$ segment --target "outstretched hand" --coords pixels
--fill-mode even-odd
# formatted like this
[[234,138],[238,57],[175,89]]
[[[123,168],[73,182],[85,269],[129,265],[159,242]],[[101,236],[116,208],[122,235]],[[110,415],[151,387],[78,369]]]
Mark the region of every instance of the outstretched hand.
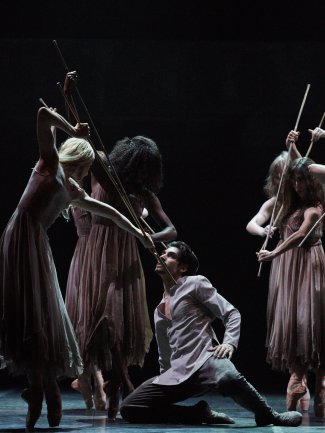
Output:
[[72,193],[72,200],[84,199],[84,198],[88,196],[88,195],[84,189],[71,177],[69,177],[68,180],[70,184],[71,185],[70,190]]
[[234,346],[231,345],[231,344],[225,343],[223,343],[219,345],[214,347],[212,347],[207,351],[214,352],[212,357],[220,359],[221,358],[226,358],[231,359],[233,355],[234,351]]

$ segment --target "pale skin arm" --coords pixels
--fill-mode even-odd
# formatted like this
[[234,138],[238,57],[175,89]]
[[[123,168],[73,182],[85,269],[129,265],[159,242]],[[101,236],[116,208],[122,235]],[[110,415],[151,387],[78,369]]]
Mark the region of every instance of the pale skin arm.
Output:
[[[250,220],[246,227],[246,229],[250,234],[259,236],[266,237],[270,229],[270,226],[262,227],[266,222],[270,220],[275,202],[275,197],[273,197],[264,202],[256,215]],[[270,234],[271,237],[276,228],[272,228],[272,232]]]
[[64,93],[69,102],[69,103],[65,100],[65,105],[68,118],[70,122],[72,118],[76,120],[73,113],[71,112],[69,104],[73,107],[74,107],[74,105],[71,94],[72,89],[76,86],[77,82],[77,72],[75,71],[71,71],[66,74],[64,84]]
[[297,247],[304,238],[321,215],[321,208],[311,207],[304,212],[304,220],[298,231],[294,233],[272,251],[262,250],[256,254],[259,262],[267,261],[271,261],[276,257],[282,254],[290,249]]
[[151,235],[153,241],[155,242],[166,241],[170,241],[176,239],[177,235],[177,231],[169,218],[163,209],[159,199],[155,194],[151,193],[146,205],[149,214],[155,221],[161,229],[160,231],[155,233]]
[[325,138],[325,130],[322,129],[318,127],[314,128],[316,129],[308,129],[308,130],[312,135],[312,140],[315,142],[322,138]]
[[86,138],[89,134],[89,127],[87,123],[77,123],[77,125],[73,126],[64,118],[59,114],[53,110],[49,109],[45,107],[41,107],[38,111],[37,122],[37,133],[40,158],[40,169],[52,168],[57,166],[59,159],[53,131],[53,127],[61,129],[69,135],[78,138]]
[[325,165],[313,163],[308,166],[309,173],[310,172],[314,174],[325,175]]
[[318,178],[320,182],[325,183],[325,165],[312,163],[314,164],[310,164],[308,167],[309,172],[313,174],[316,178]]
[[72,190],[75,190],[77,197],[73,199],[71,203],[73,206],[81,208],[87,211],[95,214],[99,216],[107,218],[111,220],[118,226],[122,229],[137,237],[142,243],[146,248],[153,248],[154,245],[149,234],[143,235],[142,231],[134,226],[126,217],[113,207],[105,203],[92,198],[71,178],[68,179],[72,185]]
[[291,160],[293,160],[301,157],[302,156],[298,150],[296,146],[296,142],[298,141],[299,135],[301,133],[291,130],[288,135],[286,139],[286,145],[289,151],[290,145],[292,143],[290,155],[289,155]]

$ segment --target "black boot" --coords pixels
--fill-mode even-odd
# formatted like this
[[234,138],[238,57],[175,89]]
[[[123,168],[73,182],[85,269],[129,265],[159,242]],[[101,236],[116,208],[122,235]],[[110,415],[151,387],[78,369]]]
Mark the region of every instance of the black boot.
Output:
[[243,407],[252,412],[255,413],[255,419],[257,426],[264,426],[272,424],[278,426],[299,426],[302,421],[302,415],[298,412],[294,411],[279,413],[275,411],[268,405],[266,401],[248,381],[242,376],[237,380],[231,381],[222,386],[221,390],[224,395],[232,398]]

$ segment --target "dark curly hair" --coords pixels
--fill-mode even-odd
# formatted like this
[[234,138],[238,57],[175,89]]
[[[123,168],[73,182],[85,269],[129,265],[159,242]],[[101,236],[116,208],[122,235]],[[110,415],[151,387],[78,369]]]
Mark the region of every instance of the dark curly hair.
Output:
[[[309,165],[315,162],[309,158],[304,157],[295,159],[291,162],[287,170],[284,183],[284,207],[283,218],[288,217],[293,212],[300,207],[306,206],[308,207],[321,206],[325,209],[325,199],[324,188],[322,184],[308,169]],[[306,194],[302,199],[295,190],[293,181],[295,176],[299,175],[306,186]]]
[[162,186],[162,157],[157,145],[152,139],[142,136],[136,136],[130,139],[126,137],[118,141],[113,148],[109,156],[110,161],[128,192],[133,192],[144,193],[150,191],[157,194]]

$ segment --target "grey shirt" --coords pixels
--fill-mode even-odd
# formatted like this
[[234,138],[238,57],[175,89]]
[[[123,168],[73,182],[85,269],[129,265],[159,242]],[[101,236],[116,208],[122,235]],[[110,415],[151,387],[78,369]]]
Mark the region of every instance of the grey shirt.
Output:
[[153,382],[163,385],[173,385],[183,382],[202,366],[214,353],[207,350],[212,347],[214,332],[211,324],[215,318],[221,319],[225,327],[223,343],[228,343],[237,348],[240,334],[240,324],[241,320],[239,311],[216,291],[208,279],[201,275],[181,277],[170,290],[170,309],[172,320],[168,319],[163,313],[164,298],[156,309],[154,315],[156,338],[158,346],[160,370],[160,375]]

